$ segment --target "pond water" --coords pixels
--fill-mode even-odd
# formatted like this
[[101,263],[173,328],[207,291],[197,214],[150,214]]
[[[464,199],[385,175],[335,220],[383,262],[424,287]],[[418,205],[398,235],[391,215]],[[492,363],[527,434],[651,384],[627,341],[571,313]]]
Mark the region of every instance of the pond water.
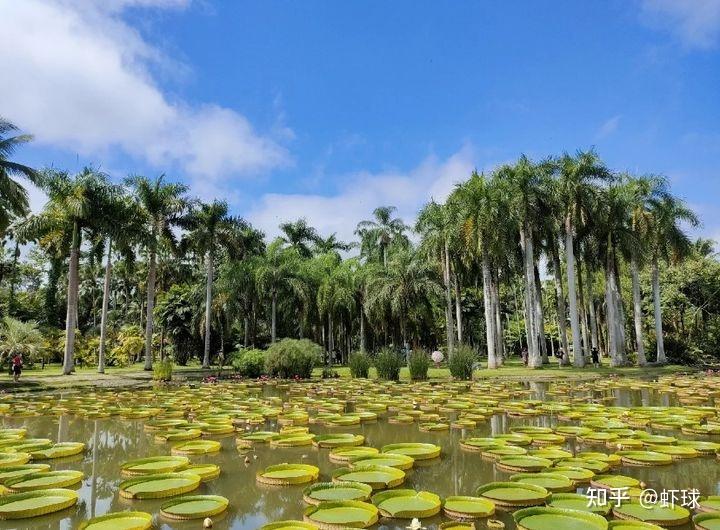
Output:
[[[77,506],[55,514],[16,521],[0,521],[0,529],[75,529],[81,521],[105,513],[131,509],[157,514],[164,500],[128,500],[118,496],[118,486],[121,480],[120,465],[130,459],[169,454],[169,445],[155,443],[153,433],[143,430],[144,420],[125,420],[118,417],[91,419],[64,415],[21,418],[5,417],[0,420],[2,427],[26,427],[28,437],[67,441],[84,441],[87,447],[85,454],[51,462],[53,469],[74,469],[83,471],[85,478],[77,490],[81,498]],[[223,450],[217,454],[190,458],[194,463],[211,462],[219,465],[222,471],[219,478],[202,484],[195,493],[219,494],[230,499],[230,510],[214,519],[214,529],[253,530],[268,522],[302,518],[305,505],[302,498],[303,486],[265,486],[256,482],[255,473],[268,465],[285,462],[313,464],[320,468],[320,481],[329,481],[332,471],[340,466],[328,460],[329,449],[319,449],[312,446],[280,449],[261,444],[250,450],[251,460],[247,465],[235,446],[236,434],[213,438],[222,442]],[[385,418],[353,427],[325,427],[311,424],[310,431],[317,434],[347,432],[364,434],[366,445],[377,447],[396,442],[429,442],[442,446],[442,456],[432,462],[409,470],[403,487],[431,491],[443,497],[450,495],[473,495],[479,486],[488,482],[507,480],[511,474],[497,470],[491,461],[482,459],[480,454],[460,449],[459,439],[471,436],[483,437],[507,432],[514,425],[556,426],[559,422],[552,416],[512,419],[505,414],[496,414],[476,429],[425,433],[419,431],[417,425],[397,425],[388,423]],[[613,472],[637,477],[656,490],[697,488],[703,495],[720,494],[720,464],[715,457],[702,457],[654,468],[630,467],[615,468]],[[648,406],[675,406],[677,402],[674,394],[647,389],[614,388],[600,393],[589,392],[588,397],[604,399],[603,404],[627,407]],[[202,521],[170,522],[156,518],[156,528],[202,528]],[[534,383],[528,389],[527,398],[549,400],[546,383]],[[404,529],[409,521],[382,519],[377,528]],[[449,519],[439,516],[423,520],[423,527],[432,528]],[[516,528],[509,513],[498,512],[495,518],[503,520],[508,529]],[[252,430],[278,430],[276,421],[269,421],[263,426],[253,426]],[[265,388],[262,395],[278,395],[277,389]],[[480,520],[475,524],[478,529],[486,528],[485,521]],[[567,442],[565,447],[575,452],[575,442]],[[612,452],[594,446],[585,449]],[[669,434],[685,438],[677,431]]]

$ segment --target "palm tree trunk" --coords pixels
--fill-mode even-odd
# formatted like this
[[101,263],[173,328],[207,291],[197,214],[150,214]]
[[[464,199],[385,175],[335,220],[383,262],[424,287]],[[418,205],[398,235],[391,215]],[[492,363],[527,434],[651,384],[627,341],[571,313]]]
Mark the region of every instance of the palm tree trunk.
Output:
[[17,266],[18,260],[20,255],[19,244],[16,239],[15,241],[12,264],[11,268],[10,277],[10,286],[8,304],[8,315],[12,317],[15,313],[15,292],[17,280]]
[[103,290],[103,298],[101,312],[100,337],[100,341],[98,359],[98,373],[104,373],[105,369],[106,345],[107,319],[110,291],[110,285],[112,266],[112,262],[111,258],[112,252],[112,239],[109,237],[106,260]]
[[579,322],[577,298],[576,286],[575,269],[574,245],[573,228],[570,218],[566,218],[565,237],[566,263],[567,272],[569,312],[572,336],[574,359],[574,365],[577,367],[585,367],[585,360],[581,345],[581,332]]
[[560,360],[561,365],[566,366],[570,364],[569,353],[569,347],[567,337],[566,310],[564,290],[563,288],[561,264],[557,244],[554,240],[551,244],[551,257],[553,264],[555,284],[557,305],[558,326],[560,337],[560,343],[563,350],[563,354]]
[[63,365],[63,375],[68,375],[74,371],[74,358],[75,336],[77,311],[76,311],[78,295],[78,275],[79,259],[80,237],[80,228],[77,222],[74,222],[72,240],[70,255],[68,277],[67,311],[66,320],[66,335]]
[[146,314],[145,343],[145,362],[144,369],[148,371],[152,370],[153,356],[152,348],[153,322],[153,313],[155,294],[156,266],[156,251],[154,245],[150,248],[150,260],[148,272],[147,289]]
[[457,336],[458,344],[461,344],[463,341],[463,333],[462,310],[461,296],[460,279],[456,273],[454,282],[455,288],[455,305],[457,328]]
[[542,302],[542,289],[540,276],[538,267],[534,265],[534,274],[536,290],[535,303],[536,318],[538,325],[538,340],[540,348],[540,352],[543,364],[547,364],[549,361],[547,351],[547,347],[544,326],[544,316]]
[[500,309],[499,286],[500,281],[498,276],[496,273],[493,277],[493,288],[491,294],[491,296],[494,308],[495,320],[495,332],[496,346],[495,350],[496,354],[496,364],[500,366],[504,364],[505,354],[504,336]]
[[639,275],[637,260],[633,254],[630,262],[632,281],[633,303],[634,320],[637,354],[637,365],[643,366],[647,363],[644,348],[644,344],[642,324],[642,316],[641,297]]
[[443,271],[445,286],[446,306],[445,310],[446,318],[446,331],[447,349],[448,357],[452,355],[454,347],[454,332],[453,327],[452,304],[450,269],[449,252],[449,244],[446,238],[444,245],[443,258]]
[[488,358],[487,365],[488,369],[493,369],[497,368],[496,347],[496,339],[495,335],[496,327],[492,293],[493,288],[492,283],[492,277],[489,260],[486,251],[483,251],[482,260],[483,289],[484,303],[484,311],[486,327],[486,337]]
[[335,347],[334,343],[333,324],[332,313],[328,310],[328,352],[330,363],[328,364],[332,364],[334,347]]
[[271,306],[271,341],[273,344],[276,340],[276,314],[277,298],[277,294],[274,289],[272,293]]
[[583,280],[583,271],[582,262],[577,262],[577,275],[579,306],[579,314],[583,347],[583,354],[586,359],[590,358],[590,351],[589,332],[587,318],[587,313],[585,303],[586,298],[585,293],[585,288]]
[[360,351],[365,353],[366,349],[365,325],[364,310],[361,304],[360,311]]
[[526,282],[525,289],[525,293],[526,305],[525,310],[527,322],[528,337],[528,366],[532,368],[539,368],[542,364],[542,360],[538,340],[539,337],[535,298],[536,296],[536,289],[534,271],[534,249],[532,233],[528,222],[524,222],[520,235],[524,261],[524,270]]
[[652,282],[655,324],[655,332],[657,348],[657,363],[667,363],[664,347],[662,317],[660,294],[659,269],[657,255],[653,256],[652,269]]
[[211,325],[212,311],[212,287],[214,270],[213,269],[213,253],[211,249],[207,254],[207,264],[206,293],[205,322],[204,353],[202,368],[207,370],[210,366]]
[[593,290],[592,273],[589,265],[586,265],[585,269],[586,279],[586,285],[588,289],[588,302],[590,322],[591,346],[594,348],[598,348],[598,328],[594,297],[593,296]]
[[244,316],[244,337],[243,344],[245,348],[248,348],[249,344],[249,326],[250,324],[248,316]]

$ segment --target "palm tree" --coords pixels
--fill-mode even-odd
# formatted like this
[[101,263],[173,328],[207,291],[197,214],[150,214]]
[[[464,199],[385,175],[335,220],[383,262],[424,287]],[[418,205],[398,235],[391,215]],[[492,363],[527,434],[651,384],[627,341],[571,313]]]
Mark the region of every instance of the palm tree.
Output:
[[666,363],[666,357],[664,349],[659,274],[659,259],[670,263],[679,261],[690,252],[692,244],[680,224],[685,223],[695,226],[699,225],[699,220],[693,211],[687,207],[682,200],[667,193],[663,193],[659,198],[650,199],[650,210],[651,214],[650,227],[650,238],[652,262],[652,282],[657,352],[657,363]]
[[19,129],[11,123],[0,117],[0,232],[5,232],[13,217],[23,217],[29,212],[28,194],[21,184],[11,177],[16,176],[22,176],[35,184],[39,184],[40,175],[33,169],[27,166],[10,160],[15,151],[19,146],[32,140],[32,135],[12,135]]
[[335,349],[334,336],[334,324],[341,311],[350,312],[355,302],[355,291],[353,286],[351,269],[344,265],[335,253],[328,253],[315,258],[322,260],[322,272],[316,298],[320,318],[326,317],[328,330],[328,351],[331,355]]
[[209,204],[201,204],[199,208],[193,209],[181,225],[188,230],[186,240],[200,255],[204,256],[206,267],[205,333],[204,342],[204,351],[202,368],[210,368],[210,350],[212,307],[212,289],[214,274],[214,264],[217,250],[224,249],[231,257],[236,257],[241,253],[242,247],[241,230],[248,226],[244,220],[229,216],[227,203],[223,201],[215,201]]
[[281,291],[285,290],[303,298],[307,295],[304,284],[299,274],[299,266],[301,259],[299,252],[296,247],[284,247],[284,239],[278,238],[269,245],[265,254],[259,261],[255,273],[259,288],[269,293],[271,301],[271,341],[275,343],[277,336],[277,307],[278,297]]
[[454,344],[454,329],[452,310],[451,278],[450,269],[450,240],[454,227],[454,221],[450,208],[446,205],[441,205],[431,201],[420,210],[415,228],[416,232],[420,233],[423,239],[421,248],[424,252],[426,258],[439,261],[445,288],[445,312],[447,353],[449,357],[453,354]]
[[353,246],[352,244],[343,242],[343,241],[337,239],[336,233],[334,233],[325,238],[318,236],[317,237],[314,244],[314,252],[317,254],[323,254],[331,252],[339,255],[339,252],[348,252]]
[[365,220],[358,223],[355,233],[361,240],[361,254],[371,259],[378,257],[386,268],[388,260],[388,248],[393,244],[404,246],[409,242],[405,234],[408,228],[400,218],[393,218],[393,214],[397,208],[393,206],[380,206],[373,211],[374,220]]
[[4,317],[0,325],[0,365],[2,365],[17,354],[21,355],[26,363],[34,362],[44,347],[44,338],[36,322],[32,321],[25,322],[9,317]]
[[50,170],[43,174],[39,181],[49,200],[43,211],[39,214],[29,218],[17,228],[24,238],[37,240],[52,237],[68,238],[70,250],[68,280],[65,348],[63,364],[63,374],[68,376],[74,369],[75,332],[78,325],[78,312],[79,260],[83,231],[98,225],[101,213],[112,193],[112,189],[105,175],[92,168],[87,168],[72,178],[67,173]]
[[311,245],[317,244],[319,240],[319,236],[315,228],[309,225],[306,219],[302,218],[294,222],[287,222],[280,224],[280,228],[283,233],[281,237],[283,242],[296,249],[302,258],[308,258],[312,256],[312,252]]
[[155,300],[155,288],[157,269],[157,255],[159,246],[164,240],[174,247],[176,242],[172,227],[178,224],[188,205],[184,196],[188,187],[178,183],[166,183],[162,175],[152,180],[142,176],[131,176],[126,180],[132,187],[144,229],[143,242],[148,254],[147,294],[145,340],[145,370],[152,370],[152,352],[153,312]]
[[562,209],[565,240],[565,248],[568,288],[568,295],[571,331],[573,339],[574,363],[578,368],[585,365],[585,358],[582,353],[580,336],[581,332],[578,314],[578,301],[576,288],[575,241],[577,228],[587,221],[588,208],[598,182],[610,181],[612,176],[608,169],[604,166],[594,150],[580,151],[574,156],[564,153],[557,162],[559,174],[558,188]]

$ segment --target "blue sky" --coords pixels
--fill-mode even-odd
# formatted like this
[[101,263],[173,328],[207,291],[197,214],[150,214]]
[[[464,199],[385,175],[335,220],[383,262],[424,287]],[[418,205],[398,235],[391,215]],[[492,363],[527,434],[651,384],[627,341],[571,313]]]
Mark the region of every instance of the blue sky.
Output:
[[[130,0],[0,0],[0,71],[8,73],[0,100],[0,113],[36,136],[36,143],[18,153],[19,160],[75,170],[86,164],[98,165],[118,179],[129,173],[160,174],[187,182],[195,195],[227,199],[233,209],[273,235],[280,220],[305,216],[323,232],[350,238],[355,224],[379,204],[393,204],[409,219],[430,196],[440,199],[474,168],[487,169],[525,153],[534,158],[594,146],[612,169],[668,175],[674,187],[704,218],[700,233],[720,240],[720,214],[715,206],[720,188],[720,0],[449,2],[418,1]],[[42,194],[33,192],[34,206],[42,204]]]

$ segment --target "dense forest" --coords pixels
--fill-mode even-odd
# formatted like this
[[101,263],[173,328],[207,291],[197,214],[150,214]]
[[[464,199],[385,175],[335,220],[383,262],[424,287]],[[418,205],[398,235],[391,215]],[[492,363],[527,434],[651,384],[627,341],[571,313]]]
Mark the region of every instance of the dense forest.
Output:
[[[691,240],[686,232],[700,222],[661,176],[620,174],[609,169],[593,150],[533,161],[524,156],[487,174],[458,175],[456,187],[445,201],[425,204],[414,221],[397,217],[394,207],[380,205],[356,226],[354,241],[339,241],[335,234],[321,234],[303,218],[280,224],[281,236],[273,240],[231,212],[225,202],[203,203],[189,196],[187,187],[166,177],[130,176],[120,183],[91,166],[74,175],[57,169],[31,169],[16,159],[16,148],[32,139],[0,119],[0,229],[3,233],[0,267],[0,350],[5,358],[20,344],[27,362],[62,362],[66,374],[77,364],[107,366],[143,361],[148,370],[157,359],[172,359],[179,365],[196,360],[206,367],[231,358],[239,349],[264,347],[284,337],[311,339],[341,363],[354,351],[442,349],[449,357],[459,347],[472,348],[489,368],[499,367],[507,357],[526,350],[529,367],[538,367],[561,351],[559,362],[583,367],[595,347],[615,366],[653,362],[711,363],[720,351],[720,266],[714,254],[714,241]],[[43,211],[29,212],[27,193],[18,177],[31,181],[48,195]]]

